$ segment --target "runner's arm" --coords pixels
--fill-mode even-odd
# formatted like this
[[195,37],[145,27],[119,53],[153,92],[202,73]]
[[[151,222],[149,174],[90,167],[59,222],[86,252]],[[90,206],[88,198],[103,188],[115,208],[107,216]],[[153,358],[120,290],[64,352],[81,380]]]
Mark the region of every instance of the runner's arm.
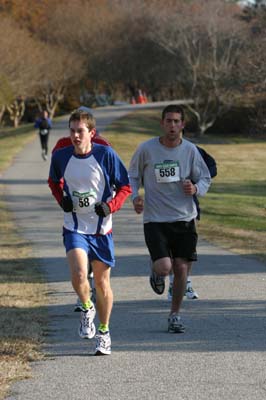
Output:
[[48,186],[49,186],[52,193],[59,205],[61,206],[63,197],[63,194],[64,180],[62,177],[59,182],[54,182],[49,176],[48,181]]
[[128,196],[132,193],[131,187],[130,185],[126,185],[124,186],[120,186],[122,187],[116,189],[116,193],[114,198],[111,201],[107,202],[108,205],[111,211],[111,213],[113,213],[117,211],[121,208]]
[[131,187],[132,189],[132,200],[133,202],[135,198],[139,196],[139,190],[141,186],[140,181],[140,179],[139,178],[135,178],[131,176],[129,178]]

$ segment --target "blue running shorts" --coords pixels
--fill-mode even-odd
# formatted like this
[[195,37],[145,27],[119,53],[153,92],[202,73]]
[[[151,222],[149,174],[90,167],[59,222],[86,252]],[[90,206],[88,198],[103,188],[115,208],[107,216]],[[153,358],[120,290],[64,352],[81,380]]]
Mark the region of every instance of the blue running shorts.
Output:
[[90,261],[97,260],[101,261],[111,267],[115,266],[114,250],[114,246],[112,233],[104,235],[96,235],[84,234],[70,231],[63,227],[63,242],[67,253],[70,249],[79,248],[84,249],[87,254]]

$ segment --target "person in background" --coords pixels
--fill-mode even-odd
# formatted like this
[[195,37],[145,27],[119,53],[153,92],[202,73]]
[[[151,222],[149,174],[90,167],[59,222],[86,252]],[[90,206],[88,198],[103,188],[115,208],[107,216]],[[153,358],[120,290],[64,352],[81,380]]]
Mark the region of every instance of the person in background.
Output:
[[118,156],[110,146],[105,146],[91,142],[95,132],[95,120],[91,114],[80,110],[74,110],[69,119],[69,127],[72,146],[62,148],[54,152],[51,162],[48,183],[53,195],[64,212],[63,235],[63,240],[70,268],[72,285],[82,303],[82,308],[78,333],[81,338],[92,339],[96,333],[94,321],[96,313],[95,307],[90,298],[90,289],[88,279],[88,263],[92,265],[97,296],[96,306],[100,323],[96,337],[95,355],[111,355],[111,340],[109,325],[113,302],[113,295],[110,282],[111,268],[115,266],[114,249],[112,234],[112,214],[120,209],[127,198],[131,193],[127,170]]
[[41,153],[43,160],[47,161],[48,149],[48,143],[50,131],[52,127],[52,123],[50,117],[49,119],[48,113],[45,109],[41,114],[41,115],[35,122],[34,127],[38,129],[39,130],[39,134],[41,147],[42,153]]
[[[208,168],[210,173],[211,178],[214,178],[217,174],[217,167],[215,159],[202,148],[198,146],[196,146]],[[192,285],[191,277],[192,265],[192,261],[190,261],[188,265],[188,272],[186,288],[184,295],[185,295],[187,299],[198,299],[198,294],[194,289]],[[169,301],[172,301],[172,296],[173,282],[174,278],[173,274],[169,274],[169,284],[167,297]],[[196,221],[199,221],[201,216],[201,212],[199,202],[197,195],[194,195],[193,198],[197,208],[197,214]]]
[[[186,330],[180,316],[180,311],[186,286],[189,262],[196,259],[197,235],[195,221],[197,210],[193,197],[194,195],[201,196],[207,192],[211,182],[210,174],[207,167],[195,145],[183,138],[182,134],[185,124],[184,110],[181,106],[172,104],[163,109],[161,121],[162,136],[153,138],[143,143],[138,147],[131,160],[129,170],[130,183],[133,191],[132,199],[134,209],[138,214],[143,212],[144,232],[145,241],[151,257],[151,263],[150,284],[155,293],[162,294],[165,289],[165,278],[172,270],[174,274],[173,293],[170,312],[168,318],[168,332],[181,333]],[[138,194],[142,184],[144,188],[145,198]]]

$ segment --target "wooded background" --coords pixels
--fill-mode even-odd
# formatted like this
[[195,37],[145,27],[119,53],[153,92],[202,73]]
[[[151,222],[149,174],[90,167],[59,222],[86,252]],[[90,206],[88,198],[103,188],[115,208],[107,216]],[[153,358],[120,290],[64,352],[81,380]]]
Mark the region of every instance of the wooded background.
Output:
[[91,107],[122,101],[130,102],[139,89],[145,92],[149,101],[181,99],[190,99],[194,102],[188,106],[191,121],[190,128],[202,135],[206,132],[243,133],[251,135],[265,135],[266,129],[265,107],[266,103],[266,1],[258,0],[248,6],[244,6],[235,1],[217,0],[66,0],[0,0],[0,24],[1,28],[0,43],[0,122],[3,126],[11,123],[17,127],[21,121],[32,122],[40,110],[47,109],[51,117],[72,110],[82,103]]

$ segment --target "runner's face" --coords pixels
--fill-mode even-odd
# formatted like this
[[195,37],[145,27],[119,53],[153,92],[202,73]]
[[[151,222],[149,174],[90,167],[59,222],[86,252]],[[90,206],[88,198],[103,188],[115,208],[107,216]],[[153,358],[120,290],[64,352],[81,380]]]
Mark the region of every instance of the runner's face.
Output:
[[86,123],[87,122],[75,120],[70,122],[70,135],[72,143],[75,148],[75,152],[78,154],[84,154],[90,151],[91,149],[91,138],[92,138],[94,134],[94,130],[93,129],[90,131],[87,126]]
[[180,113],[169,112],[168,114],[167,112],[164,118],[161,122],[161,127],[164,132],[164,135],[166,139],[170,141],[174,141],[181,138],[182,134],[182,131],[184,127],[184,121],[182,121]]

